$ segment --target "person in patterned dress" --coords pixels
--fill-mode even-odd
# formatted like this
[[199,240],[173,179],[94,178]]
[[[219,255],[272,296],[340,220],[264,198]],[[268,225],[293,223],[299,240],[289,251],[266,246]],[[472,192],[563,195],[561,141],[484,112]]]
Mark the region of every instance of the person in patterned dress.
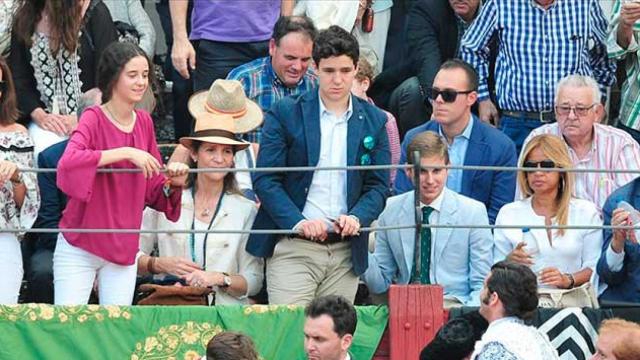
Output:
[[6,231],[6,229],[29,229],[36,219],[40,203],[40,199],[37,186],[36,174],[32,172],[27,173],[21,172],[19,168],[28,168],[33,167],[33,143],[24,126],[16,123],[18,116],[16,101],[16,95],[10,70],[4,58],[0,58],[0,229],[5,229],[0,231],[0,273],[4,275],[0,281],[0,304],[17,304],[23,273],[23,268],[21,250],[19,240],[22,234]]

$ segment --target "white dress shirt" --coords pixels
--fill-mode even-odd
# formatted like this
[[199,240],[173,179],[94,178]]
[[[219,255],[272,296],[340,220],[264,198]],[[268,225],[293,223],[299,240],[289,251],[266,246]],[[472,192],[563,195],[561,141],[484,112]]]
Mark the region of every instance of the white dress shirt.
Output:
[[[556,267],[561,273],[574,273],[588,267],[593,271],[591,280],[593,285],[597,286],[597,276],[595,268],[600,255],[603,241],[602,231],[595,229],[567,229],[562,236],[557,235],[557,230],[552,230],[552,243],[549,242],[546,230],[537,228],[530,230],[537,243],[539,253],[535,255],[532,269],[537,272],[546,267]],[[545,218],[536,214],[532,208],[531,197],[525,199],[507,204],[500,210],[496,219],[496,225],[518,225],[522,228],[508,229],[502,228],[494,230],[494,261],[503,260],[523,239],[522,227],[541,226],[545,225]],[[567,225],[602,225],[603,222],[595,205],[590,201],[572,198],[569,205]],[[557,221],[553,217],[552,224],[557,226]]]
[[[335,218],[348,213],[347,200],[347,170],[333,170],[329,171],[315,170],[302,214],[307,220],[324,219],[330,226],[332,222],[327,217]],[[351,97],[350,97],[347,111],[339,117],[327,110],[320,97],[320,151],[317,167],[334,167],[347,165],[347,123],[353,111]]]

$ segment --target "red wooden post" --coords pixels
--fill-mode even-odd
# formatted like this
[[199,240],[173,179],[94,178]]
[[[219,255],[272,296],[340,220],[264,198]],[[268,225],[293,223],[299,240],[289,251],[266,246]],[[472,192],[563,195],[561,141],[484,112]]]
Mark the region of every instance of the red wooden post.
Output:
[[436,285],[392,285],[389,291],[389,327],[391,360],[397,360],[418,359],[420,352],[425,345],[432,340],[439,329],[445,322],[445,313],[443,309],[443,287]]

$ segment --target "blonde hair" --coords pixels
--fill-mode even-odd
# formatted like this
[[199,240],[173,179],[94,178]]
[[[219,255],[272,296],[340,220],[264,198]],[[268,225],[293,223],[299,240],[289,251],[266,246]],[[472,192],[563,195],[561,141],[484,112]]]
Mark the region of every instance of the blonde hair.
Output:
[[610,334],[614,340],[615,344],[613,349],[613,353],[618,360],[633,360],[637,358],[640,353],[640,325],[632,322],[616,318],[608,319],[602,322],[598,335],[602,336],[606,334]]
[[[544,134],[533,137],[528,143],[524,150],[519,166],[522,167],[531,152],[536,149],[540,149],[547,158],[555,163],[557,167],[567,169],[573,167],[566,145],[562,139],[556,136]],[[557,224],[562,226],[567,225],[569,206],[574,187],[574,178],[572,173],[563,171],[559,173],[560,177],[558,193],[556,199],[557,208],[556,213]],[[527,172],[520,171],[517,177],[519,189],[527,197],[533,196],[533,191],[529,185],[527,179]],[[557,232],[560,236],[564,235],[564,229],[558,229]]]

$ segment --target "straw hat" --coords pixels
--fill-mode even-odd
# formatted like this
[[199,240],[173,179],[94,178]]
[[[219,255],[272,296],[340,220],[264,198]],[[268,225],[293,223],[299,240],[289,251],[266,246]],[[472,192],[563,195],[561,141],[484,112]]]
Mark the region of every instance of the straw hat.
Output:
[[259,106],[254,102],[248,99],[245,94],[241,83],[236,80],[228,80],[218,79],[213,83],[208,91],[204,90],[196,93],[190,97],[188,104],[188,108],[193,117],[196,118],[202,113],[223,114],[232,116],[235,123],[235,133],[245,133],[253,130],[261,125],[263,121],[263,113]]
[[251,144],[241,140],[237,140],[234,131],[234,125],[235,121],[233,117],[229,115],[221,115],[206,113],[201,113],[196,119],[194,133],[188,137],[183,137],[179,139],[180,144],[192,150],[194,141],[198,141],[217,144],[229,145],[233,145],[235,151],[244,150]]

